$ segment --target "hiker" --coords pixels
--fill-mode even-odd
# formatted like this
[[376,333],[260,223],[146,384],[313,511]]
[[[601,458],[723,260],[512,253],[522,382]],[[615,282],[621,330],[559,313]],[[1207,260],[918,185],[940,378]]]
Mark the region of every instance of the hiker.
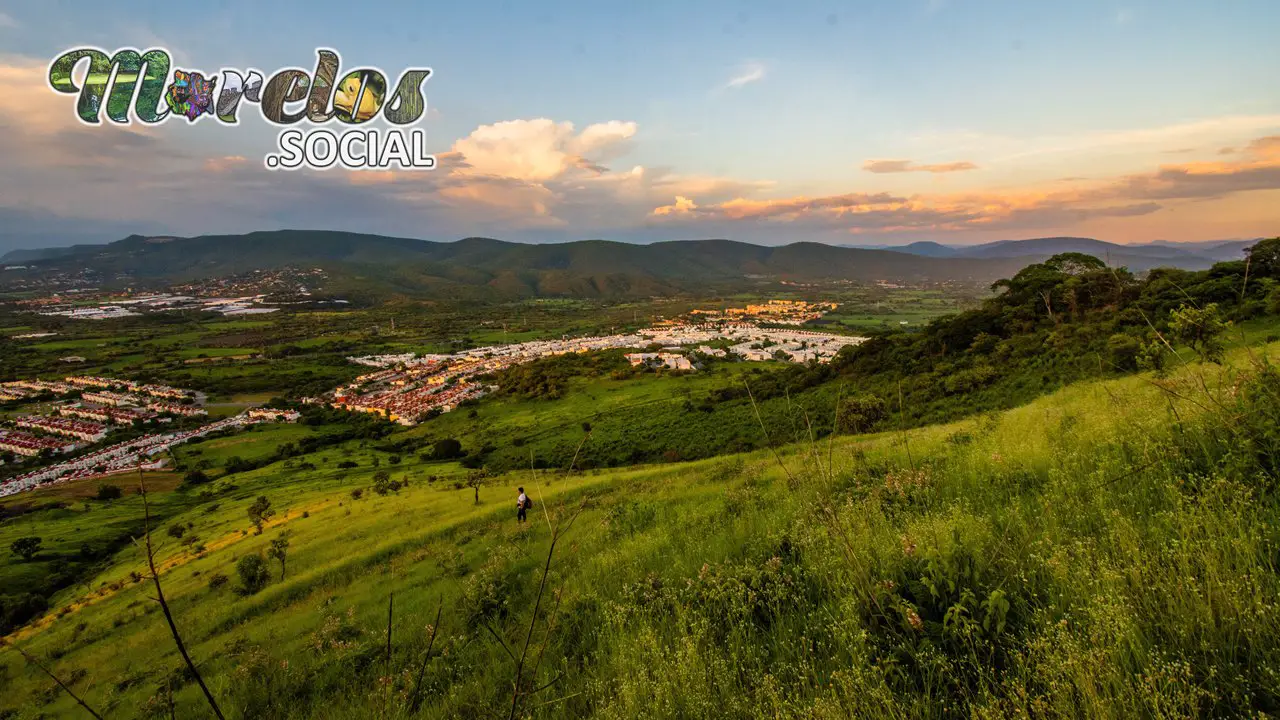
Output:
[[527,510],[532,504],[523,487],[518,487],[519,495],[517,501],[517,516],[518,522],[525,522]]

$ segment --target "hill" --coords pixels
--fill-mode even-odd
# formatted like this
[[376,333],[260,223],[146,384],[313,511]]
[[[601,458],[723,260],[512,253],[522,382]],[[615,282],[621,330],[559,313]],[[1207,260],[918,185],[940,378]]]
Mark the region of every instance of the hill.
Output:
[[[26,273],[93,272],[106,284],[184,281],[292,266],[323,267],[334,276],[331,287],[422,295],[469,294],[597,297],[666,295],[693,291],[741,289],[776,282],[852,281],[866,283],[882,280],[905,282],[952,281],[987,283],[1010,275],[1040,255],[1052,254],[1053,243],[1041,242],[1022,251],[999,250],[967,256],[927,257],[898,251],[845,248],[812,242],[769,247],[725,240],[679,241],[640,245],[599,240],[539,245],[520,244],[485,238],[469,238],[450,243],[329,231],[277,231],[187,238],[132,236],[107,245],[9,253],[0,263],[21,260],[34,268]],[[1133,260],[1145,268],[1166,261],[1173,266],[1199,264],[1166,250],[1164,256],[1117,255],[1118,260]]]
[[[454,469],[416,460],[391,465],[387,455],[354,442],[307,455],[307,468],[285,461],[220,480],[200,493],[179,491],[163,526],[184,528],[198,543],[165,542],[157,555],[165,594],[195,663],[228,717],[683,717],[790,718],[1009,716],[1028,706],[1054,716],[1230,715],[1272,711],[1280,701],[1270,674],[1280,661],[1280,585],[1273,563],[1278,509],[1273,492],[1280,383],[1263,358],[1280,359],[1280,343],[1227,355],[1223,365],[1186,364],[1165,379],[1141,376],[1078,384],[1015,410],[917,430],[841,438],[704,461],[589,473],[521,472],[484,479],[477,502]],[[175,651],[139,553],[125,549],[88,586],[67,592],[60,612],[10,639],[59,675],[92,706],[110,716],[197,716],[206,702]],[[0,526],[0,542],[37,530],[56,537],[47,554],[76,553],[76,525],[140,513],[140,496],[29,512]],[[33,709],[58,717],[76,713],[76,703],[12,651],[0,653],[7,686],[0,708]],[[287,569],[272,559],[265,589],[237,593],[239,564],[287,538]],[[538,502],[529,525],[517,525],[509,506],[519,484]],[[244,509],[260,494],[277,510],[255,535]],[[377,458],[409,486],[376,493]],[[263,443],[251,433],[229,447],[242,454]]]

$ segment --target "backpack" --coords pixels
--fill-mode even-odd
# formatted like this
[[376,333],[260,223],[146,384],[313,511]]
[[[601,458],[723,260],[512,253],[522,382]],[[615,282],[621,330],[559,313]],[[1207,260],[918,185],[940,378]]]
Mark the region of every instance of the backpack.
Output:
[[526,495],[526,499],[524,505],[524,509],[527,510],[532,509],[534,505],[532,498]]

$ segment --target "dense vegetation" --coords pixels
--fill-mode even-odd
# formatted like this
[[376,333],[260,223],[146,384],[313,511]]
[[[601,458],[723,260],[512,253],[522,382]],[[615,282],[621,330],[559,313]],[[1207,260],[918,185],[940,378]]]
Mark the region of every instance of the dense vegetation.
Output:
[[[510,372],[505,395],[402,432],[372,418],[311,407],[303,424],[211,439],[179,453],[184,482],[157,489],[152,522],[165,591],[200,672],[233,717],[1007,717],[1252,717],[1280,712],[1280,498],[1280,350],[1270,315],[1280,313],[1280,239],[1258,243],[1245,260],[1200,272],[1158,271],[1141,280],[1080,255],[1061,255],[1023,269],[981,306],[908,333],[882,333],[823,367],[714,363],[703,373],[658,376],[630,369],[615,353],[555,358]],[[35,589],[80,536],[117,542],[36,603],[24,592],[4,599],[12,623],[52,611],[10,638],[111,716],[188,716],[203,712],[203,694],[174,649],[147,582],[146,556],[120,547],[138,529],[140,497],[100,490],[100,498],[3,504],[4,579]],[[75,702],[19,655],[0,653],[1,718],[71,713]],[[519,484],[538,500],[529,525],[516,525],[510,505]],[[731,453],[729,457],[606,471],[592,468]]]

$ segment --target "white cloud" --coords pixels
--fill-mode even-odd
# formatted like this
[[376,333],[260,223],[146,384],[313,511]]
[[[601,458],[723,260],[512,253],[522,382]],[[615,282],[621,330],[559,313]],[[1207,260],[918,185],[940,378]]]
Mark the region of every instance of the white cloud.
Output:
[[15,29],[19,27],[19,23],[9,15],[3,12],[0,12],[0,29]]
[[459,154],[465,163],[456,170],[461,173],[492,176],[537,183],[559,178],[575,170],[597,173],[604,172],[599,162],[616,157],[625,152],[627,142],[637,131],[635,122],[612,121],[591,125],[576,133],[572,122],[558,122],[545,118],[536,119],[506,121],[478,127],[470,135],[455,142],[451,151]]
[[755,62],[745,64],[736,75],[735,75],[725,84],[724,89],[736,89],[761,80],[765,77],[766,70],[763,64]]

